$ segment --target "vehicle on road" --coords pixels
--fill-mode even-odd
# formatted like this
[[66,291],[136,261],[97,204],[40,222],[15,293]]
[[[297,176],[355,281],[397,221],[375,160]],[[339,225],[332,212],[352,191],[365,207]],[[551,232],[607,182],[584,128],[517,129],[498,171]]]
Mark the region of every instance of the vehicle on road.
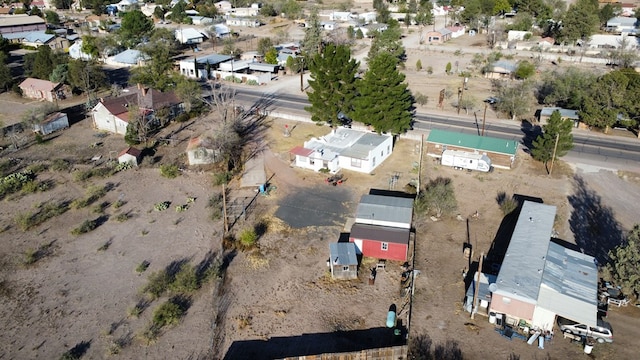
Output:
[[600,343],[608,342],[609,343],[613,342],[613,336],[612,329],[609,323],[599,319],[596,327],[589,326],[585,324],[581,324],[562,317],[558,317],[558,324],[562,332],[593,338]]

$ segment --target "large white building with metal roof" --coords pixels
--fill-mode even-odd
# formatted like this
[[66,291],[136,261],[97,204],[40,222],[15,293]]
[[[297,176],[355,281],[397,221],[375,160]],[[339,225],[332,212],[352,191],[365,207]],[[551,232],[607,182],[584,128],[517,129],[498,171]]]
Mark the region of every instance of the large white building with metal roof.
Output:
[[300,167],[318,171],[324,168],[328,169],[332,174],[344,169],[364,173],[370,173],[392,154],[393,140],[391,135],[360,131],[346,128],[335,128],[327,135],[309,140],[302,146],[296,146],[289,152],[295,157],[293,161],[294,165]]
[[556,207],[535,202],[525,201],[523,205],[497,278],[492,288],[490,311],[507,317],[507,321],[516,323],[523,320],[535,327],[546,330],[552,330],[557,315],[591,326],[596,326],[597,310],[597,267],[593,257],[581,253],[564,247],[551,240],[556,211]]

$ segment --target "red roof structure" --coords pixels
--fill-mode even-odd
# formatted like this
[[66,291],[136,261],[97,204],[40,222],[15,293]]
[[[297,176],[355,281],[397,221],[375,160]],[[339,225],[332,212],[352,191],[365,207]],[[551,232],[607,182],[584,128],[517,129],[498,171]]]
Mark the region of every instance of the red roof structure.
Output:
[[301,146],[297,146],[290,150],[290,152],[291,154],[300,156],[307,157],[313,153],[314,153],[315,150],[305,148]]

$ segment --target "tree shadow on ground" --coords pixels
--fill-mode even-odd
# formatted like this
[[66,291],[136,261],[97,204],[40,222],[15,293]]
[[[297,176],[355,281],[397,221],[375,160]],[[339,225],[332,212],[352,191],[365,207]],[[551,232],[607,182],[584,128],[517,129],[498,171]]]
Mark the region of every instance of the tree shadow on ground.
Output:
[[223,359],[268,359],[296,357],[328,353],[360,351],[370,349],[404,345],[404,341],[394,335],[394,328],[384,328],[380,327],[361,330],[339,331],[324,333],[305,334],[297,336],[283,337],[273,337],[267,340],[258,339],[254,340],[234,341],[225,355]]
[[608,262],[609,258],[608,254],[610,250],[623,243],[625,237],[623,230],[615,218],[612,209],[602,204],[600,196],[594,191],[588,188],[583,178],[576,174],[573,179],[574,191],[573,195],[568,196],[568,200],[573,208],[569,221],[570,227],[574,235],[575,240],[581,251],[588,255],[594,256],[598,264],[604,264]]
[[[531,201],[541,203],[543,203],[542,199],[534,197],[518,194],[514,194],[512,199],[516,202],[517,206],[514,210],[505,215],[501,223],[491,244],[484,261],[482,271],[489,274],[497,275],[499,271],[500,265],[503,261],[520,214],[523,205],[525,201]],[[504,200],[504,193],[499,193],[495,200],[499,203]]]
[[83,341],[77,344],[72,348],[67,351],[61,358],[62,359],[79,359],[86,354],[91,345],[92,340],[88,340],[90,341]]
[[524,135],[522,139],[522,143],[526,148],[526,152],[529,153],[533,145],[533,141],[535,141],[538,136],[542,135],[542,129],[539,125],[535,125],[527,121],[521,121],[521,130]]

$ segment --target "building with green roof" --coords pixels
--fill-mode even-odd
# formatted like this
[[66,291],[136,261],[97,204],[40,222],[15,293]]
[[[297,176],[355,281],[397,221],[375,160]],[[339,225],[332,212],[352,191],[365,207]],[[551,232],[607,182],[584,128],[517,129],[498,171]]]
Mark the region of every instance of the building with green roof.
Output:
[[498,138],[483,136],[434,129],[431,130],[426,142],[427,155],[434,157],[439,158],[444,150],[456,150],[486,154],[491,160],[493,166],[499,168],[510,169],[514,163],[519,145],[517,141],[511,140],[506,140]]

